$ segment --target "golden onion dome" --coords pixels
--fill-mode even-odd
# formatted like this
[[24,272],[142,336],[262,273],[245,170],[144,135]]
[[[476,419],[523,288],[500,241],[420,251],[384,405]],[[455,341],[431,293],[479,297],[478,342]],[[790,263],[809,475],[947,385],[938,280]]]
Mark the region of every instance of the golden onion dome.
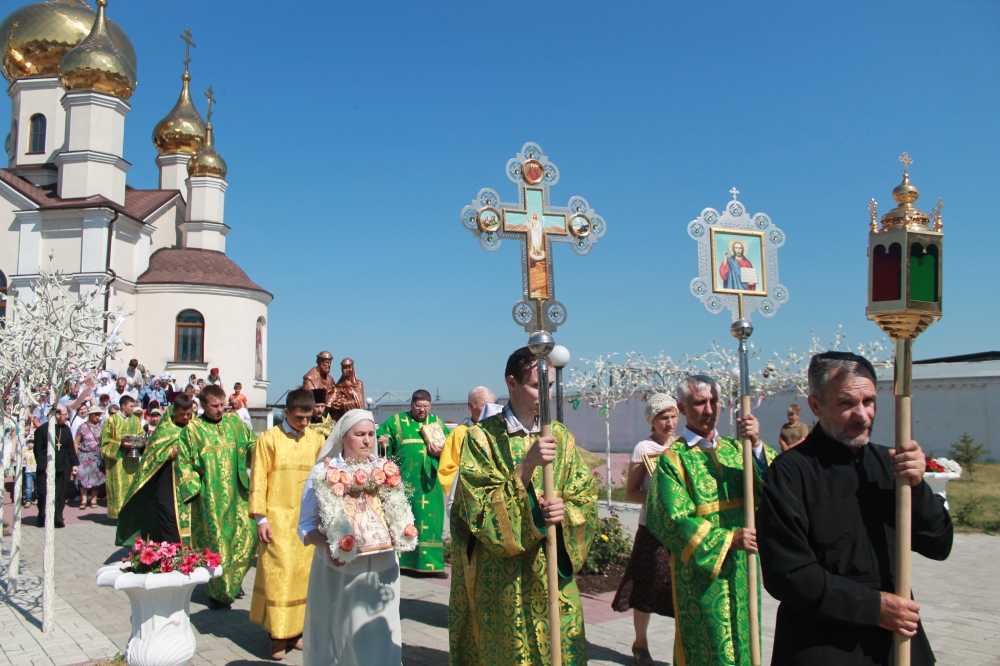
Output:
[[106,0],[97,0],[98,12],[89,35],[63,57],[58,68],[58,75],[63,87],[68,91],[92,91],[108,93],[126,101],[133,93],[137,83],[135,68],[131,64],[109,34],[105,16]]
[[186,70],[182,77],[182,90],[178,100],[171,111],[156,125],[152,136],[153,142],[159,154],[195,154],[204,145],[206,136],[206,123],[193,104],[189,89],[190,75]]
[[[83,0],[47,0],[19,8],[11,13],[0,25],[0,63],[5,78],[10,82],[23,78],[56,76],[61,58],[88,36],[96,18],[96,12]],[[134,48],[126,33],[115,23],[109,20],[106,25],[109,33],[134,70],[136,69],[136,56]]]
[[211,122],[206,125],[206,134],[204,144],[187,164],[187,170],[190,177],[198,177],[205,176],[218,178],[224,180],[227,174],[227,164],[214,148],[214,140]]

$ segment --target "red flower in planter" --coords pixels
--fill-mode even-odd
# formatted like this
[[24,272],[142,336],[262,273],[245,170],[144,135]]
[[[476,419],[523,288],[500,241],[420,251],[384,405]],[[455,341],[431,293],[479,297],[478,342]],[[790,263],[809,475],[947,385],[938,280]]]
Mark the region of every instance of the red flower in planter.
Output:
[[207,565],[213,568],[219,566],[221,562],[221,558],[219,554],[213,552],[207,549],[205,549],[202,554],[204,557]]
[[151,565],[157,561],[158,557],[156,553],[152,548],[146,547],[141,552],[139,559],[142,564],[147,565]]

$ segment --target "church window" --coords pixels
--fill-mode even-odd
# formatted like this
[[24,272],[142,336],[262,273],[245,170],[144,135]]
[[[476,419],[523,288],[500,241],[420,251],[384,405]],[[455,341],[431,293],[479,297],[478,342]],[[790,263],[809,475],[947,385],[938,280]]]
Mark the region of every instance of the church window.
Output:
[[0,327],[3,327],[4,324],[7,306],[8,283],[6,277],[2,271],[0,271]]
[[175,346],[175,362],[191,362],[202,363],[204,355],[203,345],[204,333],[204,320],[201,314],[194,310],[185,310],[178,315],[176,321]]
[[31,116],[30,123],[29,153],[45,153],[46,126],[46,119],[44,115],[40,114]]

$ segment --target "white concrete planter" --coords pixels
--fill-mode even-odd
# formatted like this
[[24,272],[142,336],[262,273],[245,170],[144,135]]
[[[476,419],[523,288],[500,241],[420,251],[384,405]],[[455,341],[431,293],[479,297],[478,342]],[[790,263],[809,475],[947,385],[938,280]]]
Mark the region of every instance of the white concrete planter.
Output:
[[198,567],[189,576],[178,572],[147,574],[137,574],[121,571],[122,562],[112,566],[102,567],[97,573],[97,585],[124,591],[130,599],[132,631],[124,655],[129,666],[184,666],[195,656],[196,640],[190,624],[190,600],[194,587],[222,574],[222,566],[209,569]]
[[[931,472],[925,472],[923,479],[930,487],[932,492],[946,498],[946,486],[949,481],[958,479],[962,476],[956,473],[948,472],[935,473]],[[949,508],[946,500],[945,502],[945,509]]]

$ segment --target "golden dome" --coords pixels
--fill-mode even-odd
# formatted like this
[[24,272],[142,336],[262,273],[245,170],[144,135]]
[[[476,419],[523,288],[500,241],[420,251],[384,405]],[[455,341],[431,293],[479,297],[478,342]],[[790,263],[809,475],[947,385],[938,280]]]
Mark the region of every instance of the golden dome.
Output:
[[204,145],[206,134],[205,122],[191,100],[189,88],[190,75],[186,70],[182,77],[183,84],[179,99],[167,116],[156,125],[152,136],[153,142],[159,154],[195,154]]
[[[97,14],[84,0],[48,0],[22,7],[12,12],[0,25],[0,63],[5,77],[10,83],[19,78],[56,76],[61,59],[90,33]],[[133,45],[123,30],[115,22],[108,20],[107,30],[135,71],[136,57]]]
[[98,10],[92,29],[86,38],[63,57],[59,65],[58,74],[63,87],[68,91],[92,91],[109,93],[125,100],[131,96],[137,83],[135,70],[111,37],[108,32],[105,16],[105,8],[108,0],[97,0]]
[[190,177],[196,177],[205,176],[218,178],[224,180],[227,173],[227,166],[225,161],[216,151],[214,147],[214,140],[211,122],[206,125],[206,135],[204,144],[187,164],[187,170]]

